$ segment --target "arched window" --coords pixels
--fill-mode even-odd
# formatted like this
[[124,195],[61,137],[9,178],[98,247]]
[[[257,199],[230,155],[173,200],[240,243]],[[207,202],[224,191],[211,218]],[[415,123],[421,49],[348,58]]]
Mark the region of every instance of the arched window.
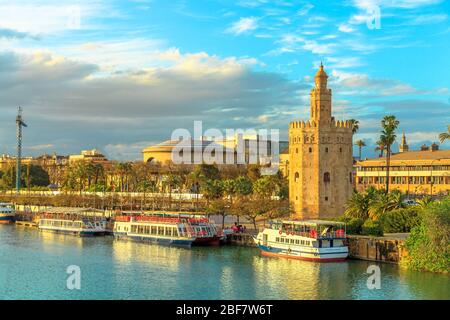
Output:
[[296,172],[294,177],[294,181],[297,182],[299,181],[299,174],[300,173]]
[[329,172],[325,172],[324,174],[324,178],[323,178],[325,183],[329,183],[330,181],[330,174]]
[[327,146],[325,149],[326,154],[327,153],[328,153],[329,150]]

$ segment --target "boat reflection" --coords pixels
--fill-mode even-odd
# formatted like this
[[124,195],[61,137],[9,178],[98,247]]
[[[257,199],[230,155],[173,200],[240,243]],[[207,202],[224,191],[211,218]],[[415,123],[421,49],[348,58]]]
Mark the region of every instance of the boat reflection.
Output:
[[347,276],[349,267],[348,262],[330,263],[320,263],[288,259],[271,258],[255,256],[253,260],[253,265],[255,272],[255,282],[265,285],[264,291],[267,295],[261,298],[274,299],[292,299],[296,300],[303,299],[320,299],[326,296],[340,298],[345,295],[348,288],[348,281]]

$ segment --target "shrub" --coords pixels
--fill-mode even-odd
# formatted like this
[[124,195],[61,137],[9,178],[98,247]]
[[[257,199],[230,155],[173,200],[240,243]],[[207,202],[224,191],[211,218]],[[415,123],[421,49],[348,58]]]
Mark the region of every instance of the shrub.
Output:
[[361,232],[362,225],[364,224],[364,220],[363,220],[359,218],[353,218],[348,221],[346,226],[346,230],[348,234],[360,234]]
[[417,270],[423,270],[437,272],[450,272],[450,197],[440,202],[436,202],[426,207],[423,212],[423,216],[420,225],[412,228],[411,235],[406,239],[406,244],[409,254],[406,264],[412,269]]
[[361,234],[366,235],[378,236],[382,236],[383,234],[383,230],[380,222],[378,221],[374,221],[370,219],[367,219],[364,223],[361,228]]
[[399,233],[410,232],[412,228],[420,224],[420,215],[421,209],[418,207],[408,207],[387,212],[383,215],[381,220],[384,233]]

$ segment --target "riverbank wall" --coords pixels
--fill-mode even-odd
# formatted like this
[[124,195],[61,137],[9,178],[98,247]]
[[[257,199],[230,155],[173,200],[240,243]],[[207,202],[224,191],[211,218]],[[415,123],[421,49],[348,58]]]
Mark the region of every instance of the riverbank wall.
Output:
[[399,264],[407,257],[408,253],[405,244],[407,234],[392,234],[390,235],[386,235],[382,237],[377,237],[353,235],[349,235],[347,239],[349,250],[349,258],[390,263]]

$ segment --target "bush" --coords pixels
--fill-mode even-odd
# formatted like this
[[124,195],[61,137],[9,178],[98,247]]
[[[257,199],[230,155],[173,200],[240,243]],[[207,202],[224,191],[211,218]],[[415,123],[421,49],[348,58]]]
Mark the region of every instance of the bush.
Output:
[[364,220],[363,220],[359,218],[352,218],[345,223],[347,223],[346,228],[347,234],[360,234],[362,229],[362,225],[364,224]]
[[383,215],[381,220],[382,222],[383,231],[387,233],[401,233],[410,232],[412,228],[419,225],[421,221],[420,215],[421,209],[418,207],[408,207],[387,212]]
[[383,234],[383,230],[380,222],[378,221],[374,221],[370,219],[367,219],[362,226],[361,230],[361,234],[366,235],[378,236],[382,236]]
[[424,210],[420,225],[412,228],[411,234],[406,241],[406,246],[410,255],[406,261],[406,263],[410,269],[423,271],[442,272],[446,273],[450,272],[450,197],[440,202],[436,202],[428,206]]

